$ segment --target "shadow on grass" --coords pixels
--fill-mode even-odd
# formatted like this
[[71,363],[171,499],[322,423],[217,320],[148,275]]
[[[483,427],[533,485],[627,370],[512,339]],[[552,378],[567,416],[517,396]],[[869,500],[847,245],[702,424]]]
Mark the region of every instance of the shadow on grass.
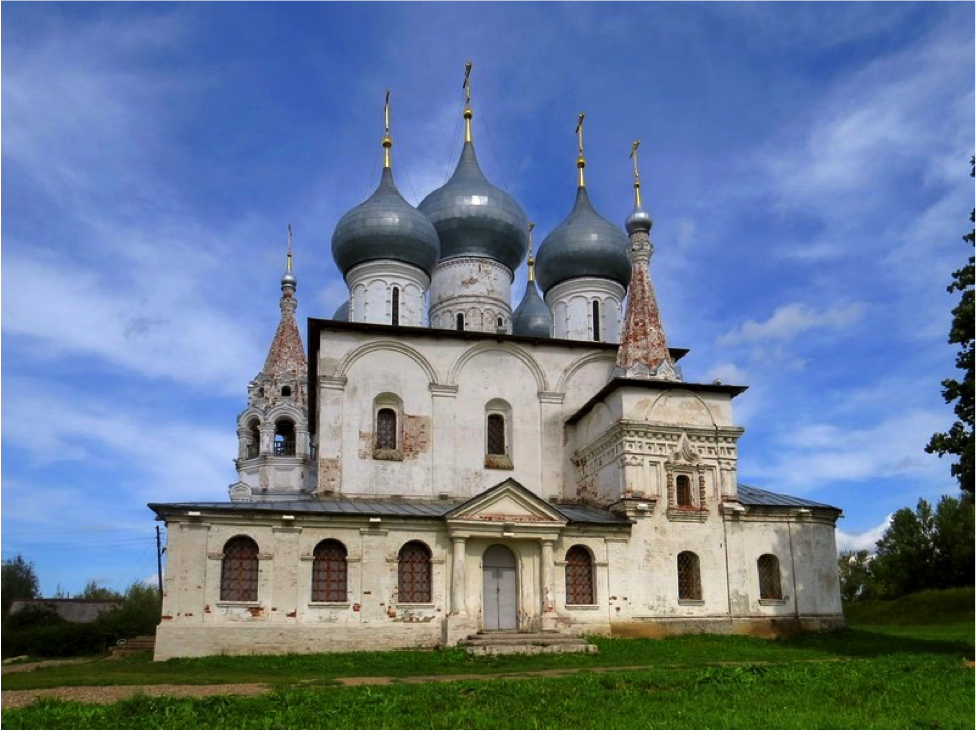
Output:
[[898,634],[893,632],[855,627],[832,632],[800,634],[773,641],[785,648],[822,652],[843,657],[875,657],[897,654],[917,654],[950,655],[972,659],[974,652],[972,639],[966,640],[951,636],[930,638]]

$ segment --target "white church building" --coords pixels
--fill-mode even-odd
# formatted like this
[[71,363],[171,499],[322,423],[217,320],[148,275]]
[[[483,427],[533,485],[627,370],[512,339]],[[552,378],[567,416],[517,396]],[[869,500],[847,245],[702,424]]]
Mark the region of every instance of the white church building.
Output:
[[[745,386],[684,382],[678,363],[688,351],[668,347],[649,273],[652,219],[642,206],[634,145],[635,206],[623,229],[597,214],[588,197],[580,115],[576,198],[565,220],[545,237],[534,260],[530,224],[516,200],[484,178],[475,153],[470,102],[464,110],[465,142],[454,174],[415,208],[399,194],[393,178],[388,106],[381,182],[371,197],[339,219],[332,238],[332,255],[349,288],[349,300],[329,319],[308,318],[306,353],[295,318],[297,285],[290,248],[281,287],[281,319],[264,366],[248,387],[247,407],[238,418],[237,482],[229,487],[229,501],[149,505],[168,530],[163,606],[155,657],[429,647],[463,643],[485,652],[533,648],[539,651],[585,648],[581,635],[649,636],[691,632],[773,633],[843,627],[836,561],[835,529],[839,508],[739,484],[733,400]],[[517,308],[511,307],[514,272],[527,263],[529,282]]]

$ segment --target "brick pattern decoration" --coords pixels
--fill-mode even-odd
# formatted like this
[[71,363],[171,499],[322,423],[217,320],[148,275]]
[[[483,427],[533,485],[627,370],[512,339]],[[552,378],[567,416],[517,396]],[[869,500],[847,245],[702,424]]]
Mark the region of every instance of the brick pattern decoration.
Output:
[[432,571],[430,550],[423,544],[417,541],[410,541],[402,547],[399,554],[398,569],[398,603],[430,603],[432,599]]
[[680,553],[677,558],[678,580],[678,594],[679,600],[700,601],[702,597],[702,593],[699,558],[695,553],[688,551]]
[[572,546],[566,554],[566,604],[571,605],[595,605],[594,588],[593,562],[588,550],[582,546]]
[[764,554],[757,560],[757,567],[759,576],[760,594],[760,599],[769,600],[781,600],[783,597],[782,592],[780,566],[778,558],[771,554]]
[[347,602],[347,552],[340,540],[328,539],[319,543],[315,548],[313,553],[314,557],[312,567],[312,590],[311,597],[313,602]]
[[626,372],[635,365],[642,364],[652,372],[665,361],[670,362],[665,335],[661,322],[658,306],[649,273],[649,262],[652,249],[647,232],[636,232],[630,236],[630,252],[632,264],[632,272],[624,321],[616,364],[618,369]]
[[305,377],[307,373],[307,361],[300,334],[294,317],[297,306],[297,300],[292,296],[285,294],[280,298],[281,318],[262,372],[272,376],[288,374],[298,377]]
[[225,544],[221,572],[221,582],[220,597],[221,601],[257,601],[258,595],[258,545],[251,539],[243,535],[232,539]]

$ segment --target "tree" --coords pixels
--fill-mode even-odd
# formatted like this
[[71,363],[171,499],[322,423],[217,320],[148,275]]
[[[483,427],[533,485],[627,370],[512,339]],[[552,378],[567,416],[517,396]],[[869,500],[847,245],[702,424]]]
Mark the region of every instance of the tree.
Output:
[[122,594],[110,588],[98,586],[97,580],[89,580],[80,594],[76,598],[93,601],[121,601],[123,597]]
[[914,512],[909,508],[902,508],[894,513],[887,529],[877,544],[877,552],[872,567],[872,572],[877,579],[885,596],[896,597],[931,587],[936,555],[933,535],[935,527],[934,513],[930,504],[921,498]]
[[838,559],[838,564],[842,599],[849,602],[854,600],[871,598],[873,591],[873,575],[871,571],[871,565],[872,557],[867,549],[862,549],[857,551],[847,550],[840,553]]
[[937,507],[934,522],[934,545],[936,554],[934,576],[937,588],[973,585],[974,575],[974,508],[972,496],[964,494],[961,498],[943,496]]
[[[966,265],[953,273],[953,281],[947,288],[948,293],[961,292],[960,302],[952,311],[953,319],[948,342],[961,346],[956,358],[956,366],[962,373],[962,381],[951,378],[942,381],[942,394],[947,404],[955,402],[954,411],[957,419],[947,432],[934,434],[926,447],[928,453],[937,453],[941,458],[947,454],[954,455],[957,459],[951,467],[951,474],[958,479],[960,488],[972,496],[974,488],[974,318],[976,314],[974,308],[974,256],[970,256]],[[976,227],[962,238],[970,248],[976,246]],[[971,177],[976,177],[976,155],[971,160]],[[976,223],[976,207],[970,215],[970,223]]]
[[38,578],[35,571],[33,562],[26,561],[20,553],[14,559],[2,561],[2,577],[0,577],[0,594],[2,594],[2,609],[5,618],[14,600],[35,598],[40,595]]

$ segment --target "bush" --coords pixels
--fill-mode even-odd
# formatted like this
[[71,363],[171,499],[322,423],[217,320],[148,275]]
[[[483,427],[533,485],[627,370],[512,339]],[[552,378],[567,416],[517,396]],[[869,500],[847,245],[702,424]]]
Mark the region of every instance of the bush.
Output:
[[59,619],[59,622],[16,629],[10,628],[3,631],[0,643],[4,657],[23,655],[46,657],[65,657],[95,654],[106,651],[109,643],[99,627],[94,624],[69,623]]

